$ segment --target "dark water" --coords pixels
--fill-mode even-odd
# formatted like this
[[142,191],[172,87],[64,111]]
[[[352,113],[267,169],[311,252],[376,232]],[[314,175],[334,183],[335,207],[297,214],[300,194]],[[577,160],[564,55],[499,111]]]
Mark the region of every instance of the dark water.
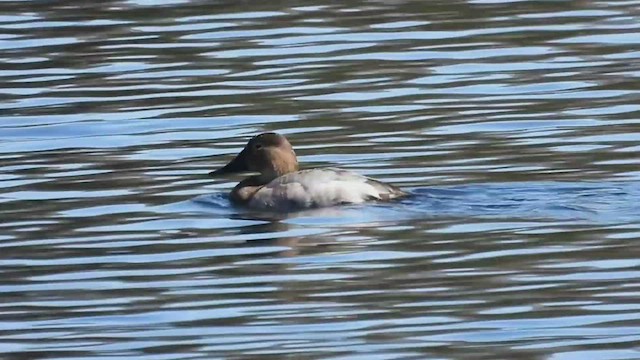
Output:
[[[640,1],[571,1],[481,0],[457,1],[227,2],[138,0],[87,2],[4,1],[0,9],[0,359],[207,359],[230,358],[355,359],[640,359]],[[325,209],[282,215],[231,208],[225,195],[238,179],[209,180],[205,173],[227,162],[249,137],[264,130],[286,133],[305,167],[339,166],[400,185],[413,195],[396,203]]]

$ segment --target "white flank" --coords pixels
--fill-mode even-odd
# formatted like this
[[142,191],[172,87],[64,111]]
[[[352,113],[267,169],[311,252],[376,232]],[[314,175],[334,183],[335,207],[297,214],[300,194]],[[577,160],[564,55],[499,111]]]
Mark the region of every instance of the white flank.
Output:
[[278,178],[266,185],[255,194],[249,205],[254,208],[289,210],[299,208],[326,207],[347,203],[360,203],[374,199],[381,199],[381,191],[388,193],[389,189],[385,189],[377,182],[377,188],[372,184],[375,180],[344,170],[331,168],[304,170],[285,175]]

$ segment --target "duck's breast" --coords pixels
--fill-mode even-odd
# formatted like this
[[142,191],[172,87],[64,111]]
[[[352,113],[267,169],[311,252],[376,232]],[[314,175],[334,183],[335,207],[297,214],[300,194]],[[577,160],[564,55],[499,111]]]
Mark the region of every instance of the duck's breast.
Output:
[[255,208],[271,208],[283,210],[289,210],[307,208],[332,206],[341,204],[360,203],[370,200],[389,200],[406,194],[395,187],[349,171],[330,168],[304,170],[284,175],[274,180],[259,190],[253,197],[249,205]]

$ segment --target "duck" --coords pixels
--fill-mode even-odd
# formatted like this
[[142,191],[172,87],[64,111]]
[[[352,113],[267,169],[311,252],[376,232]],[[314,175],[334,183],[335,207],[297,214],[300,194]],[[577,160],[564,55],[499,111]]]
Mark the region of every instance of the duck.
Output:
[[295,151],[285,136],[274,132],[267,132],[252,137],[243,149],[232,160],[222,167],[209,173],[213,177],[249,172],[255,174],[244,179],[234,187],[229,196],[232,203],[254,209],[265,210],[291,211],[351,204],[359,204],[370,201],[388,201],[407,196],[406,192],[395,186],[346,170],[331,167],[306,169],[300,170]]

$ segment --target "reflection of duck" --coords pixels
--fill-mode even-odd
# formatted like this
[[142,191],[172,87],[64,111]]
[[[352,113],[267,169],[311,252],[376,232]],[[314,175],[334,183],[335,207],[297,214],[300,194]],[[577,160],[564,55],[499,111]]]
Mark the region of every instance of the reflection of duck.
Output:
[[396,187],[349,171],[332,168],[325,168],[298,170],[298,162],[292,146],[284,136],[274,133],[263,133],[252,138],[241,152],[225,166],[209,174],[213,176],[243,172],[255,172],[260,174],[243,179],[231,192],[230,197],[233,202],[259,209],[273,209],[283,211],[363,202],[371,200],[390,200],[407,194]]

